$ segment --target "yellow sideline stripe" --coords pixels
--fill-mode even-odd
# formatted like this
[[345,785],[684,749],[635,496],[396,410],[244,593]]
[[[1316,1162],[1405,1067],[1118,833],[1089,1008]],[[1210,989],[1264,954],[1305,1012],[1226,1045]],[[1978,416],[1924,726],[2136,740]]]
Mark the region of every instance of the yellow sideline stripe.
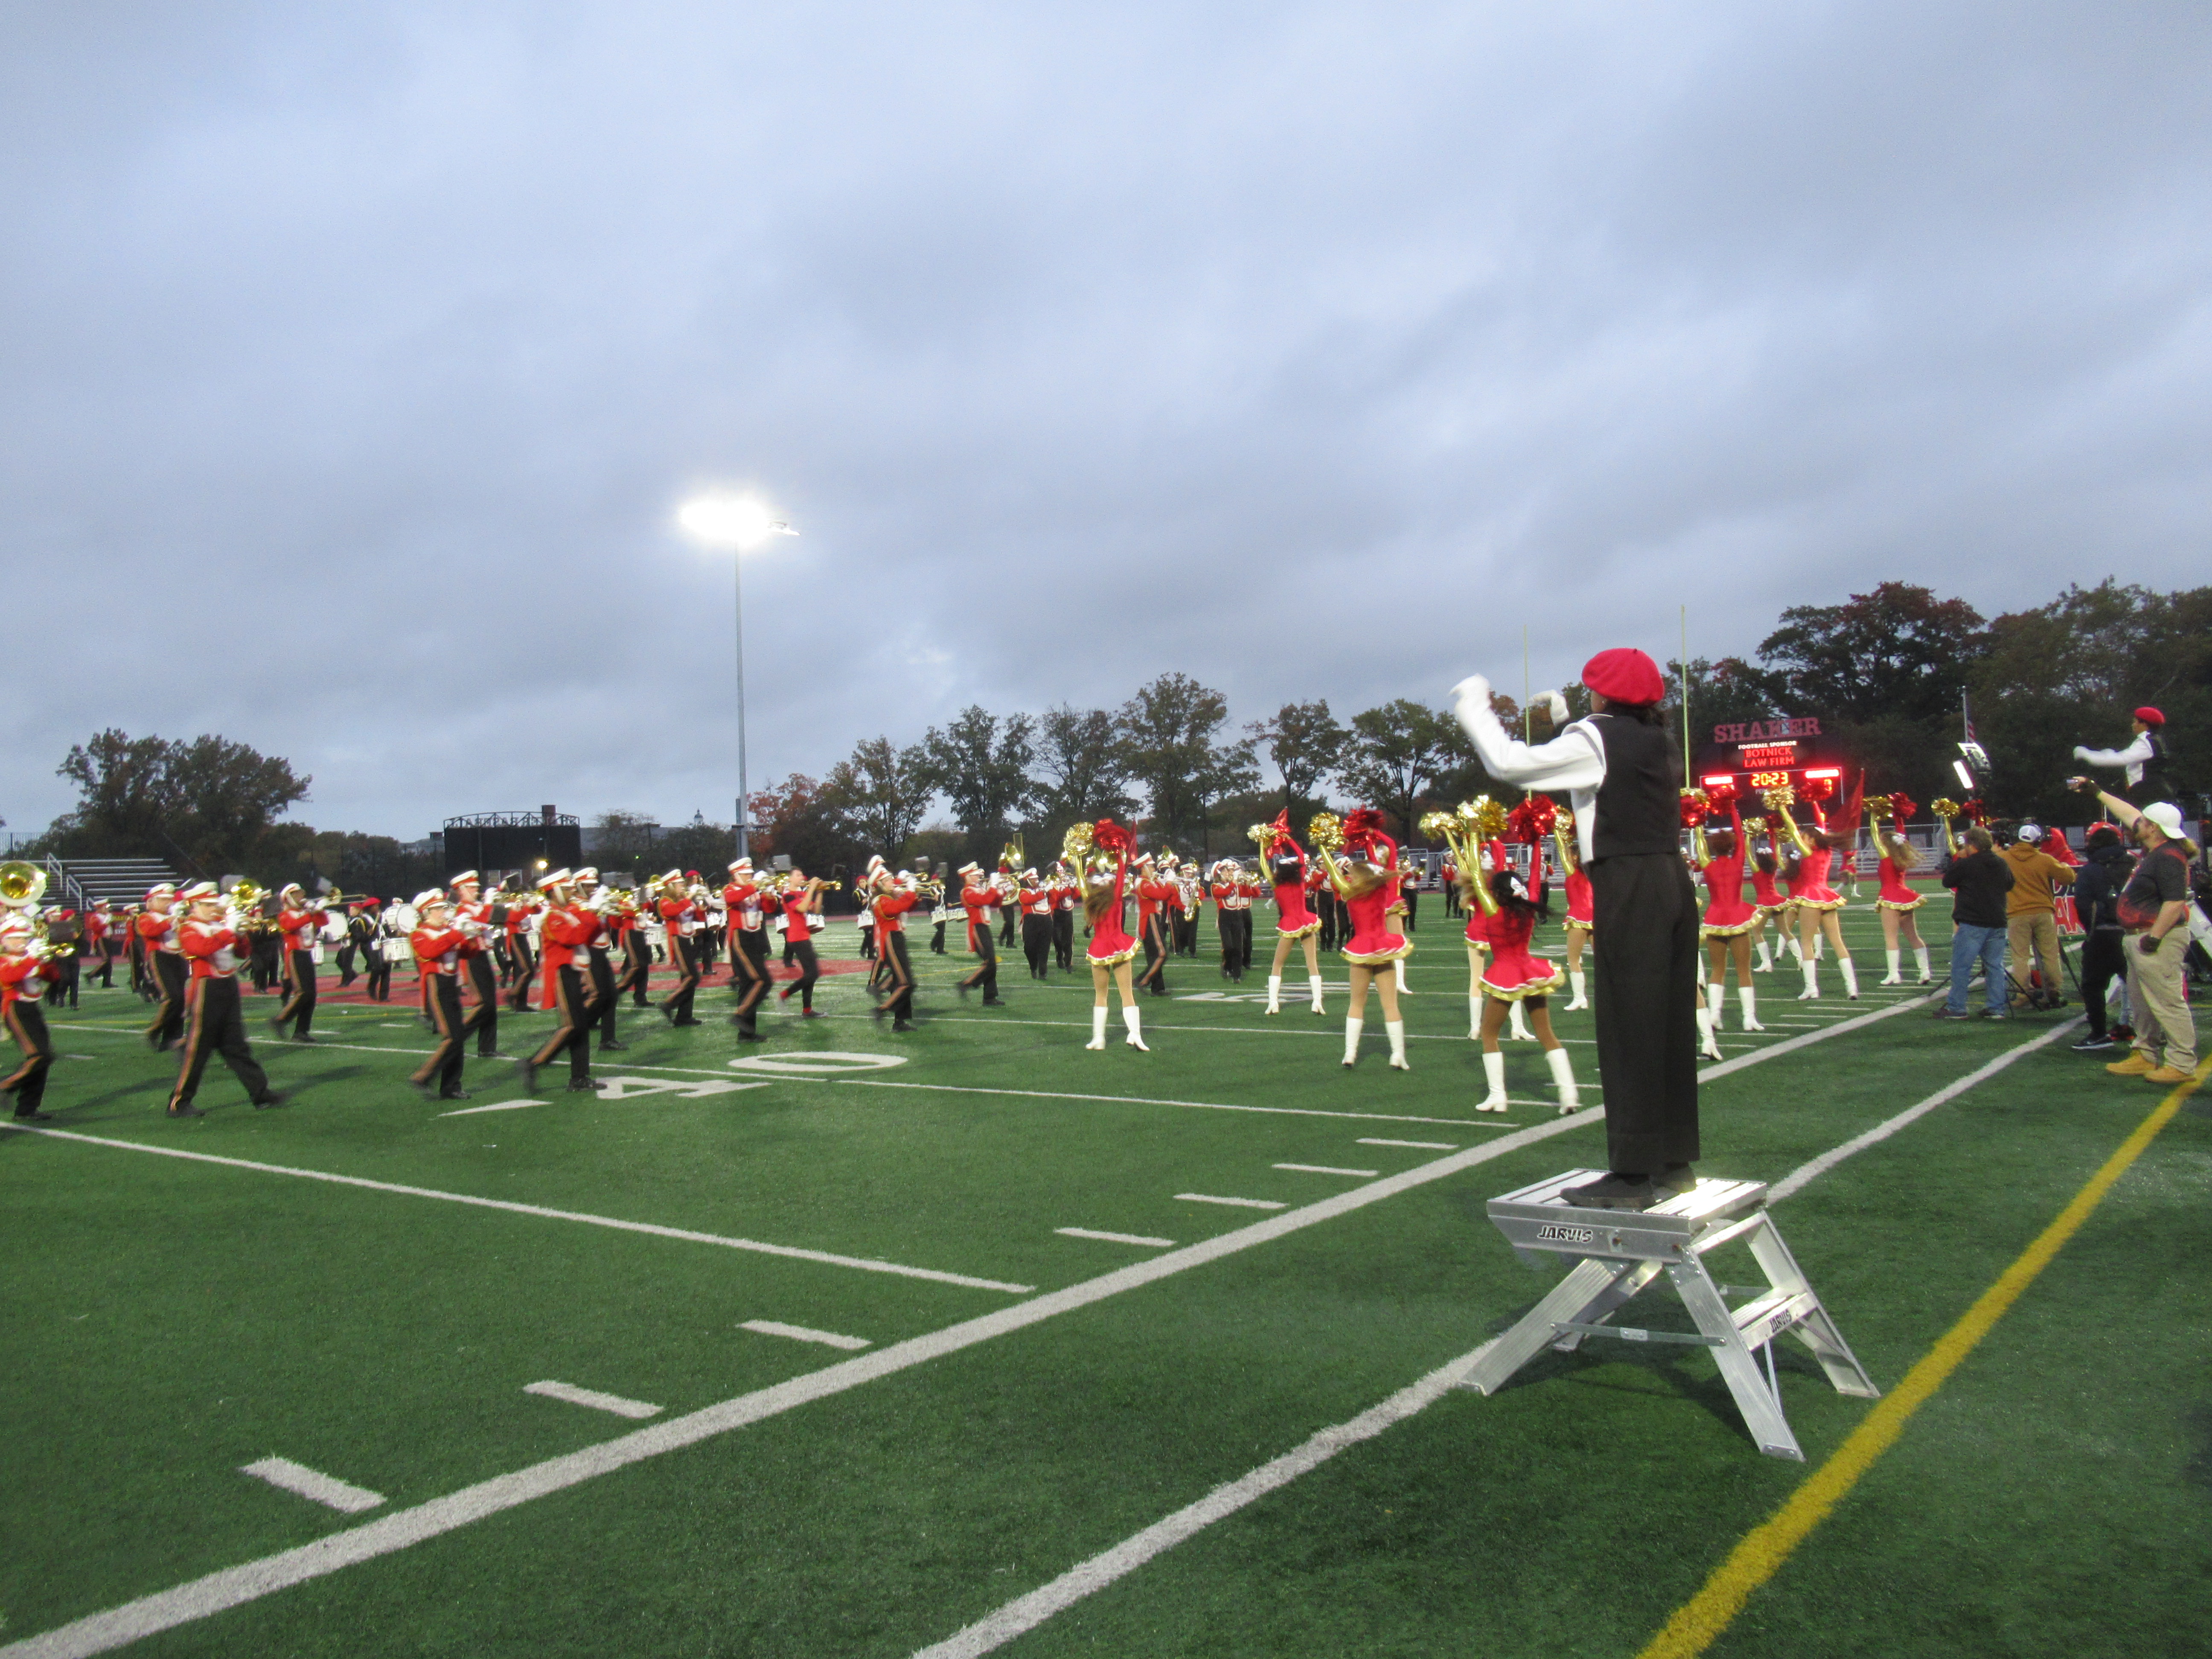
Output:
[[1638,1659],[1695,1659],[1725,1632],[1753,1593],[1778,1572],[1798,1545],[1820,1524],[1899,1436],[1911,1416],[1933,1395],[2087,1220],[2109,1191],[2212,1071],[2212,1057],[2199,1064],[2191,1079],[2176,1085],[2062,1212],[1775,1515],[1745,1536],[1692,1599],[1679,1607]]

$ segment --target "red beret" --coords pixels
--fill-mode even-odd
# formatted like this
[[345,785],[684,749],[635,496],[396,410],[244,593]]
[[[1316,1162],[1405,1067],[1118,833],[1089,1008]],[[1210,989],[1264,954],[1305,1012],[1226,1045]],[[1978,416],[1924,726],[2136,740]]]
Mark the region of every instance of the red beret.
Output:
[[2165,722],[2165,718],[2160,711],[2155,708],[2147,706],[2135,709],[2133,718],[2151,726],[2162,726]]
[[1665,692],[1665,684],[1653,659],[1644,652],[1632,647],[1619,647],[1602,651],[1589,660],[1582,672],[1582,683],[1594,694],[1616,702],[1632,705],[1654,704],[1662,700]]

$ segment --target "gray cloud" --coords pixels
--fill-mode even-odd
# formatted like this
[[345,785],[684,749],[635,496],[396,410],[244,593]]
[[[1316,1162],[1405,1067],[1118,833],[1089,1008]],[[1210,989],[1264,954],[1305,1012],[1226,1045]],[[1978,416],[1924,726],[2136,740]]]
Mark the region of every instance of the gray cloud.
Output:
[[672,533],[674,505],[706,483],[757,487],[803,528],[746,568],[753,778],[823,768],[866,733],[909,738],[959,707],[1109,702],[1167,667],[1201,675],[1249,717],[1290,696],[1432,696],[1478,665],[1516,684],[1524,624],[1541,683],[1606,642],[1671,650],[1686,601],[1697,653],[1747,650],[1780,609],[1901,576],[2005,610],[2109,572],[2168,586],[2203,579],[2209,15],[2181,4],[2130,7],[1134,8],[1066,16],[1010,7],[415,6],[15,9],[1,52],[0,512],[13,579],[15,736],[0,763],[0,811],[22,830],[68,805],[52,764],[93,728],[225,732],[314,772],[311,822],[416,836],[449,812],[538,804],[725,813],[734,787],[728,567]]

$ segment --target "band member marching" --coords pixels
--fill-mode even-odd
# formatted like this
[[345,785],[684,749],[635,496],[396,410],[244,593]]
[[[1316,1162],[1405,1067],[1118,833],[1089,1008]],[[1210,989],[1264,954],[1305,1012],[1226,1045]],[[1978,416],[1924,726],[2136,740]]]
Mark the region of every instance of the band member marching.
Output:
[[1053,939],[1055,896],[1034,868],[1024,869],[1013,902],[1019,910],[1022,945],[1033,979],[1043,980],[1048,978]]
[[1103,1052],[1112,988],[1120,991],[1127,1045],[1147,1052],[1134,994],[1133,960],[1138,947],[1123,926],[1124,908],[1133,839],[1127,829],[1103,817],[1093,824],[1078,824],[1066,832],[1062,857],[1079,873],[1090,935],[1086,953],[1094,989],[1091,1037],[1085,1048]]
[[410,1083],[426,1097],[444,1100],[467,1099],[470,1094],[461,1087],[465,1039],[483,1022],[495,1018],[496,1001],[481,1001],[474,1012],[464,1018],[459,985],[463,963],[483,957],[487,925],[477,920],[460,918],[445,893],[434,888],[417,896],[412,903],[419,920],[410,936],[411,949],[425,975],[438,1042],[428,1059],[410,1076]]
[[575,881],[579,908],[593,921],[593,929],[586,943],[584,963],[589,982],[588,1000],[594,1011],[594,1022],[599,1036],[599,1053],[626,1050],[616,1034],[619,999],[612,957],[617,928],[615,895],[601,885],[596,867],[586,866],[576,872]]
[[822,894],[830,885],[819,878],[809,878],[796,864],[782,880],[778,901],[784,913],[787,952],[794,958],[801,976],[780,988],[779,1001],[787,1001],[795,992],[800,996],[802,1018],[823,1018],[812,1006],[812,994],[820,977],[819,960],[811,939],[822,908]]
[[1172,951],[1168,908],[1178,894],[1170,872],[1164,880],[1157,871],[1152,855],[1141,854],[1136,860],[1139,935],[1145,957],[1145,968],[1134,979],[1152,995],[1168,995],[1164,969]]
[[1218,939],[1222,954],[1222,975],[1241,983],[1249,950],[1253,890],[1241,866],[1233,859],[1218,860],[1211,873],[1210,891],[1216,906]]
[[958,872],[965,882],[959,900],[966,914],[967,945],[980,964],[973,973],[957,983],[963,998],[970,989],[981,988],[983,1006],[1006,1006],[997,990],[997,955],[993,936],[1006,896],[1000,884],[1000,878],[988,877],[979,866],[971,862]]
[[1271,886],[1277,913],[1275,944],[1268,975],[1267,1014],[1279,1014],[1284,967],[1294,943],[1302,947],[1308,969],[1311,1012],[1325,1017],[1322,978],[1319,965],[1317,936],[1322,925],[1307,902],[1315,881],[1322,878],[1318,867],[1310,867],[1306,855],[1291,832],[1286,808],[1272,823],[1254,826],[1249,834],[1259,848],[1262,871]]
[[702,976],[696,942],[705,923],[702,909],[688,891],[681,870],[670,870],[650,886],[660,895],[655,903],[665,930],[666,944],[676,979],[669,995],[657,1005],[659,1012],[674,1026],[700,1025],[691,1009]]
[[317,999],[317,982],[313,950],[329,915],[325,909],[308,908],[304,890],[297,883],[283,888],[276,925],[282,937],[282,981],[286,996],[277,1012],[267,1022],[273,1035],[282,1039],[289,1029],[294,1041],[313,1042],[310,1030]]
[[767,995],[771,981],[768,967],[764,921],[763,883],[754,872],[750,859],[741,857],[729,866],[730,879],[722,894],[726,910],[732,983],[738,996],[731,1018],[742,1041],[758,1041],[757,1012]]
[[915,884],[894,877],[887,869],[878,869],[874,875],[867,908],[874,921],[886,995],[874,1008],[875,1015],[892,1014],[894,1032],[911,1031],[915,978],[905,933],[904,916],[918,902]]
[[556,1027],[539,1049],[521,1062],[524,1091],[535,1092],[537,1071],[566,1053],[569,1066],[568,1091],[592,1091],[596,1086],[588,1073],[589,1042],[595,1012],[587,998],[588,941],[598,927],[598,919],[579,906],[568,869],[550,872],[537,884],[546,902],[541,928],[547,1005],[556,1016]]
[[47,1121],[53,1116],[42,1109],[43,1093],[55,1054],[40,1005],[50,986],[63,982],[64,972],[48,949],[42,947],[30,917],[11,911],[0,915],[0,1018],[21,1053],[20,1061],[0,1084],[0,1091],[14,1096],[14,1116],[16,1121]]
[[253,1055],[246,1036],[237,976],[242,939],[226,921],[224,899],[213,883],[203,881],[188,888],[180,895],[187,913],[178,927],[178,946],[188,963],[187,1013],[181,1067],[167,1108],[171,1117],[205,1115],[192,1102],[210,1058],[219,1053],[258,1109],[275,1106],[282,1102]]
[[634,1007],[641,1009],[649,1006],[649,985],[653,960],[653,947],[646,929],[647,913],[640,908],[635,890],[620,895],[612,920],[618,947],[623,954],[623,963],[615,985],[616,996],[628,995]]
[[516,1013],[528,1012],[530,990],[536,979],[538,963],[533,942],[533,919],[541,916],[545,907],[538,894],[527,890],[507,899],[506,906],[505,941],[514,977],[507,1006]]
[[188,979],[187,967],[177,939],[181,920],[178,890],[166,882],[149,890],[144,908],[135,922],[136,935],[161,1000],[156,1018],[143,1031],[145,1042],[157,1052],[164,1051],[182,1039],[185,1025]]
[[451,915],[456,927],[472,931],[479,948],[459,956],[459,970],[466,975],[477,1005],[470,1024],[477,1036],[477,1054],[479,1059],[499,1058],[496,1042],[500,997],[492,947],[505,938],[508,915],[505,904],[483,901],[479,874],[471,869],[454,878],[449,884],[454,896]]
[[1061,970],[1072,972],[1072,963],[1075,913],[1082,906],[1082,890],[1079,878],[1063,860],[1054,863],[1047,889],[1052,898],[1051,944],[1054,961]]

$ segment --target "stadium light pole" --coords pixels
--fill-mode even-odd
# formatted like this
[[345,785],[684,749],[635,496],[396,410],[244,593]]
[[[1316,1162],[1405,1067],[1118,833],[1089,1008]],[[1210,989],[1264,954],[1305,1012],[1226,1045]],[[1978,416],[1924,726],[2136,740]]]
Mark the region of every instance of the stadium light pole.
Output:
[[736,834],[738,857],[750,857],[742,596],[742,556],[778,535],[797,535],[787,521],[773,518],[766,507],[749,495],[705,495],[686,502],[678,513],[678,526],[702,544],[730,552],[733,577],[735,665],[738,726],[738,785]]

